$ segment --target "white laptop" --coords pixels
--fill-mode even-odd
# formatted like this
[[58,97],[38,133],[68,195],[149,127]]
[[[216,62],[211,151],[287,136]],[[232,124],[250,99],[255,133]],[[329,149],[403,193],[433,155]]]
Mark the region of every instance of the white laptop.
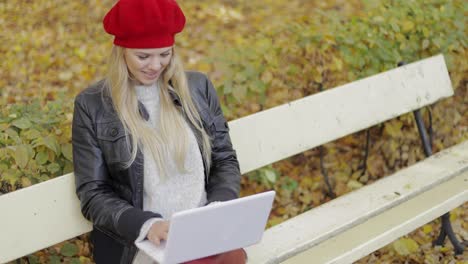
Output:
[[275,191],[269,191],[228,201],[179,212],[173,215],[170,221],[170,226],[167,241],[163,242],[160,246],[156,246],[148,240],[145,240],[137,243],[137,247],[153,258],[157,262],[163,264],[173,264],[201,258],[244,247],[258,243],[261,239],[265,228],[275,195]]

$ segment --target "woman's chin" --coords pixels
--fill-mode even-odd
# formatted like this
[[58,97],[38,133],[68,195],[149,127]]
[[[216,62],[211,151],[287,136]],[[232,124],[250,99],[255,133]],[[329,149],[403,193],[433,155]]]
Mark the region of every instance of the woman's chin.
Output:
[[138,81],[140,85],[149,86],[150,86],[156,83],[158,79],[159,78],[152,79],[142,78],[141,77]]

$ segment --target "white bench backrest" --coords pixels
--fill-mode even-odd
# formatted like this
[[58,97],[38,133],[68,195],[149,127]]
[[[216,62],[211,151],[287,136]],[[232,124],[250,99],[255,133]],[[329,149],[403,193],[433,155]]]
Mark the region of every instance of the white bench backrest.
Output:
[[453,92],[450,79],[447,71],[443,56],[439,55],[426,59],[316,94],[236,120],[229,122],[232,140],[237,152],[242,173],[248,172],[350,134],[367,128],[398,116],[431,104],[442,98],[451,96]]
[[[379,123],[397,116],[433,103],[453,94],[450,80],[442,54],[342,86],[236,120],[229,122],[233,144],[237,152],[242,173],[248,172]],[[2,232],[0,239],[0,263],[9,261],[90,231],[92,227],[90,223],[82,217],[74,189],[73,173],[64,176],[11,193],[0,196],[0,225]]]

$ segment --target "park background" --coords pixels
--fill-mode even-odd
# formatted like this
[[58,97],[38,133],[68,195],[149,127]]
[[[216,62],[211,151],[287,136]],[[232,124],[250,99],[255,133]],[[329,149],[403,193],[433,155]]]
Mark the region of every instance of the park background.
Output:
[[[444,54],[456,95],[422,111],[428,125],[431,112],[434,151],[439,151],[468,139],[468,85],[467,26],[468,2],[461,0],[395,0],[389,1],[347,0],[316,1],[311,0],[179,0],[187,18],[186,29],[175,39],[187,69],[206,72],[216,86],[226,117],[231,120],[393,68],[400,62],[408,63],[440,53]],[[104,76],[113,39],[102,29],[102,17],[116,1],[106,0],[87,1],[83,0],[9,0],[0,2],[0,92],[0,195],[68,173],[72,171],[71,124],[74,95]],[[274,188],[278,193],[268,225],[272,226],[329,200],[333,195],[324,183],[324,173],[328,176],[337,197],[418,161],[424,157],[416,127],[412,115],[404,115],[370,129],[370,144],[366,166],[364,164],[366,133],[360,132],[247,174],[242,177],[242,196]],[[442,247],[432,247],[431,242],[438,234],[440,220],[435,220],[362,259],[356,263],[467,263],[468,253],[455,257],[450,242]],[[17,260],[12,263],[92,263],[87,234]],[[452,225],[460,240],[468,241],[468,204],[464,205],[451,212]],[[322,152],[323,166],[319,165]]]

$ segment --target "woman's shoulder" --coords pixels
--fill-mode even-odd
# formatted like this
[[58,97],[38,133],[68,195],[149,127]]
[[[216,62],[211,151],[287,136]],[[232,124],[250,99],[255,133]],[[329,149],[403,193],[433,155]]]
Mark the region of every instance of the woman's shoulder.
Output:
[[206,88],[207,85],[210,81],[207,76],[207,75],[201,72],[195,71],[186,71],[186,73],[187,81],[190,87],[201,89]]
[[186,71],[186,75],[188,80],[195,81],[203,81],[208,79],[207,75],[201,72],[195,71]]
[[206,74],[200,72],[194,71],[186,71],[186,73],[188,85],[192,91],[207,96],[211,96],[216,94],[216,92],[214,88],[212,83]]
[[100,80],[86,88],[78,94],[75,98],[75,105],[77,105],[81,108],[86,109],[91,113],[99,113],[112,112],[112,105],[111,98],[107,94],[105,80]]
[[89,99],[94,97],[98,98],[102,98],[105,92],[105,80],[101,80],[99,81],[94,83],[89,86],[80,92],[75,98],[75,100],[84,100],[85,98]]

